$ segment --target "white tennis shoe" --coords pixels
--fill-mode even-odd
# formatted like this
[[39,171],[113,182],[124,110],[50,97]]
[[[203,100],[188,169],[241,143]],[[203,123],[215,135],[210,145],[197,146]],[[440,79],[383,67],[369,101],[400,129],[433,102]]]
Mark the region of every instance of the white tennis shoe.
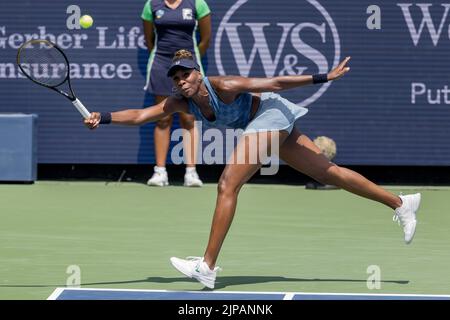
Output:
[[186,171],[184,178],[184,186],[191,187],[199,187],[203,186],[203,182],[200,179],[196,171],[194,170],[192,171]]
[[170,260],[171,264],[180,272],[186,276],[195,279],[207,287],[213,289],[215,284],[216,276],[218,271],[222,271],[220,267],[215,267],[214,270],[211,270],[202,257],[187,257],[186,259],[182,259],[174,257],[171,257]]
[[402,227],[404,232],[404,239],[406,244],[410,244],[413,239],[415,233],[417,221],[416,218],[416,213],[420,207],[421,197],[420,193],[409,195],[402,195],[398,196],[402,199],[402,206],[396,209],[393,217],[393,221],[397,221]]
[[161,187],[170,185],[169,184],[168,179],[168,175],[166,169],[163,167],[154,166],[154,173],[152,177],[147,181],[147,185],[152,186],[156,186]]

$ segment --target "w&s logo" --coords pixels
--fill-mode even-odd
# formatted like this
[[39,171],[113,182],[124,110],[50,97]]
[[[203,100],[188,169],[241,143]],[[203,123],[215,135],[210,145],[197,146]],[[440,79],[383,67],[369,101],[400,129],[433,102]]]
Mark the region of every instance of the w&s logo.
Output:
[[[239,75],[249,77],[271,77],[281,75],[296,75],[320,73],[325,73],[339,64],[340,56],[340,41],[338,31],[332,18],[325,8],[316,0],[293,1],[289,0],[266,1],[256,0],[238,0],[230,8],[221,20],[215,39],[215,59],[219,74],[224,75]],[[329,87],[330,83],[326,83],[321,86],[314,86],[291,90],[283,95],[302,106],[307,106],[319,98]]]

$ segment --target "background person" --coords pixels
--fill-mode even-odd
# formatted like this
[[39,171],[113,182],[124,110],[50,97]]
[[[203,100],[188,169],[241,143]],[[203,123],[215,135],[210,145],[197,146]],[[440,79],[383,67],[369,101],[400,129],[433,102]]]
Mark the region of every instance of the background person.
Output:
[[[173,93],[173,86],[170,78],[166,77],[167,71],[171,64],[174,53],[181,48],[185,48],[191,52],[201,67],[201,58],[206,52],[209,45],[211,30],[210,10],[205,0],[148,0],[144,6],[141,17],[143,22],[147,46],[150,53],[147,70],[147,80],[145,88],[155,96],[155,103],[158,104]],[[153,175],[146,184],[153,186],[167,186],[169,182],[166,167],[167,154],[170,146],[170,131],[173,120],[173,114],[157,120],[154,130],[154,141],[156,164]],[[184,186],[202,186],[202,182],[197,174],[195,166],[198,143],[198,134],[194,122],[196,117],[183,113],[179,113],[180,126],[190,133],[183,136],[184,152],[184,158],[186,162],[186,171],[184,179]],[[197,45],[196,33],[198,27],[200,35],[200,41]]]

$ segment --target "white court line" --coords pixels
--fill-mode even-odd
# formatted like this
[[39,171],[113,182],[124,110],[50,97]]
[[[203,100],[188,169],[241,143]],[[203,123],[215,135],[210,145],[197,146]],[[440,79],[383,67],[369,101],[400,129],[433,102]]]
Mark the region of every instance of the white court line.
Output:
[[58,287],[46,300],[55,300],[64,290],[71,291],[110,291],[135,292],[176,293],[205,294],[249,294],[260,295],[275,294],[284,295],[283,300],[291,300],[296,295],[328,296],[356,296],[379,297],[413,297],[436,298],[450,298],[450,295],[415,294],[378,294],[356,293],[324,293],[302,292],[265,292],[257,291],[259,292],[245,291],[185,291],[163,290],[130,289],[86,288],[70,288]]
[[260,294],[264,295],[269,294],[273,294],[286,295],[286,292],[266,292],[260,291],[256,292],[244,291],[187,291],[165,290],[139,289],[134,289],[102,288],[85,288],[57,287],[51,296],[57,292],[61,293],[66,290],[69,291],[112,291],[135,292],[153,292],[157,293],[161,292],[168,293],[180,293],[180,292],[184,293],[203,294],[207,293],[208,294],[221,294],[225,293],[234,294]]
[[288,293],[284,296],[283,300],[293,300],[293,299],[295,295],[295,293]]
[[47,299],[48,300],[56,300],[59,296],[66,288],[56,288],[52,293]]
[[378,297],[421,297],[446,298],[450,298],[450,295],[443,295],[421,294],[378,294],[356,293],[322,293],[300,292],[296,292],[292,294],[305,295],[330,296],[357,296]]

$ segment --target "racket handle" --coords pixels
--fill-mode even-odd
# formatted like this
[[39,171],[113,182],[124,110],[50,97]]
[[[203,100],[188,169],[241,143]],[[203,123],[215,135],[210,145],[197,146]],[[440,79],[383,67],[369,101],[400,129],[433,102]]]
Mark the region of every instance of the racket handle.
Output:
[[74,101],[72,101],[73,104],[84,118],[86,119],[90,117],[90,113],[81,102],[81,101],[76,98]]

